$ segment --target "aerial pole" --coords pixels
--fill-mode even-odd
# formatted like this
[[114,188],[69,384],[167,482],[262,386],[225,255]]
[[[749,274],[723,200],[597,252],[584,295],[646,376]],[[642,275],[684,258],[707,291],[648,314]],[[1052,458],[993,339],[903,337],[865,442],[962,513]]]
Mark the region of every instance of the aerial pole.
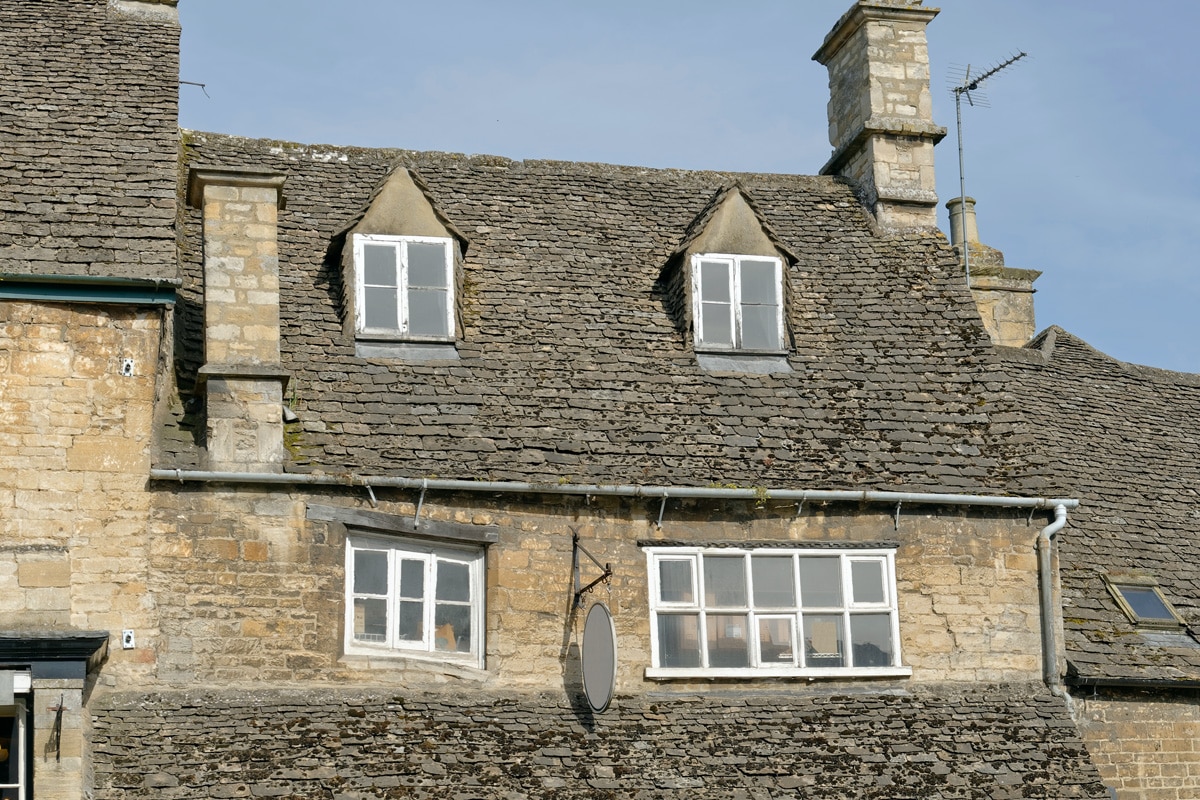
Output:
[[985,71],[977,77],[971,77],[971,65],[967,66],[962,82],[952,88],[955,98],[960,190],[959,204],[959,223],[962,227],[960,233],[963,249],[963,263],[967,286],[971,286],[969,247],[966,235],[966,222],[964,152],[962,137],[962,125],[961,100],[964,95],[971,106],[975,105],[971,92],[976,92],[985,81],[1026,56],[1026,52],[1022,51]]

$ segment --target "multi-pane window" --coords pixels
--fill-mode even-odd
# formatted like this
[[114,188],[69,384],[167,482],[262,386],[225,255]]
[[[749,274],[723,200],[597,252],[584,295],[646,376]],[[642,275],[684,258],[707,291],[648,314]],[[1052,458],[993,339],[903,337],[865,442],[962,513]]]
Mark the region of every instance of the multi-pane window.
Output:
[[896,674],[901,671],[893,550],[866,550],[649,548],[653,666],[660,674],[682,671],[735,675],[782,674]]
[[782,263],[779,258],[741,255],[705,254],[692,257],[693,309],[697,347],[704,349],[778,352],[784,348],[782,288]]
[[352,653],[390,652],[424,654],[476,663],[482,662],[483,616],[483,549],[462,549],[375,537],[355,536],[348,539],[347,552],[346,651]]
[[422,340],[445,340],[453,337],[453,247],[450,239],[444,238],[356,234],[353,239],[357,279],[357,330],[362,334],[372,334]]

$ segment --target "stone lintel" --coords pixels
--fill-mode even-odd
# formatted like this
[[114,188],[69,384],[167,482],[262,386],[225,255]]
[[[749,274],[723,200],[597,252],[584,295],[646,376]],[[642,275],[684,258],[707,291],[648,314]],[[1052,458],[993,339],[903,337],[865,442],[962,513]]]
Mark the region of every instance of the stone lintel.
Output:
[[217,168],[193,167],[189,172],[187,194],[188,205],[195,208],[203,208],[204,189],[209,186],[247,187],[276,189],[278,208],[285,209],[285,203],[282,188],[287,176],[279,172],[244,168]]
[[415,519],[411,516],[316,504],[308,504],[306,514],[308,519],[341,523],[349,528],[395,534],[412,535],[427,538],[486,544],[498,542],[499,528],[495,525],[479,525],[449,521],[427,519]]
[[839,19],[811,59],[826,66],[857,30],[869,21],[881,21],[915,22],[926,25],[940,12],[940,8],[923,6],[906,2],[899,4],[882,0],[860,0]]

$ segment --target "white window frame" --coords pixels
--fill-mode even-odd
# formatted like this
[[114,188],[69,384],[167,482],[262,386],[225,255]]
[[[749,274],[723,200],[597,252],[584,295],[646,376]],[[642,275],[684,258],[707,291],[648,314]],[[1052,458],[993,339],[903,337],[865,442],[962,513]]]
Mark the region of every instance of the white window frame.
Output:
[[[398,656],[457,663],[484,668],[486,619],[485,612],[485,553],[483,547],[455,546],[404,538],[356,533],[347,536],[345,551],[345,589],[344,652],[349,655],[384,656]],[[468,567],[471,638],[471,650],[462,652],[437,649],[435,619],[436,565],[440,562],[464,564]],[[387,633],[383,642],[367,642],[355,638],[355,561],[355,553],[363,550],[387,552],[388,561],[387,595],[361,595],[385,599],[387,604]],[[425,565],[423,638],[420,642],[400,640],[396,634],[399,597],[396,580],[398,563],[401,558],[423,561]]]
[[[20,740],[19,760],[18,765],[18,783],[0,783],[0,790],[6,790],[17,789],[17,800],[25,800],[29,795],[29,776],[27,766],[32,745],[32,738],[29,734],[27,727],[27,699],[23,696],[14,697],[14,705],[3,707],[3,713],[6,718],[10,716],[16,719],[16,735]],[[17,685],[15,691],[28,691],[28,686]],[[10,744],[10,758],[14,757]]]
[[[355,234],[353,238],[356,292],[355,321],[357,334],[370,338],[382,338],[437,342],[453,341],[455,337],[455,297],[454,248],[452,239],[444,237],[404,236],[373,234]],[[411,243],[441,244],[445,253],[446,303],[445,335],[414,335],[409,332],[409,292],[407,246]],[[392,246],[396,249],[397,279],[397,327],[368,327],[366,319],[366,301],[365,256],[364,249],[367,244],[378,246]]]
[[[781,353],[786,352],[784,323],[783,274],[782,259],[772,256],[708,253],[692,255],[691,277],[695,346],[698,351]],[[742,298],[742,261],[772,261],[775,267],[776,331],[778,348],[763,350],[746,348],[743,344],[743,308],[746,304]],[[721,262],[729,267],[730,327],[733,343],[711,342],[706,339],[702,291],[701,266],[702,262]]]
[[[902,663],[894,552],[888,549],[646,547],[649,596],[652,666],[646,669],[646,677],[651,679],[696,678],[862,677],[907,676],[913,671]],[[745,613],[750,667],[708,667],[708,614]],[[803,640],[805,614],[841,615],[843,648],[849,667],[812,667],[804,665]],[[659,639],[659,616],[681,613],[698,617],[701,667],[663,667]],[[842,606],[825,608],[801,608],[799,561],[800,557],[836,557],[839,561],[842,597]],[[745,559],[746,603],[745,607],[708,606],[705,601],[706,592],[703,559],[707,556],[739,556]],[[853,666],[853,649],[850,645],[851,617],[864,613],[889,615],[892,649],[890,666]],[[755,607],[751,556],[790,556],[792,560],[794,599],[790,607]],[[759,620],[791,619],[792,665],[762,661],[759,637]],[[661,602],[659,564],[663,560],[691,560],[693,602]],[[883,602],[854,602],[851,576],[851,564],[865,561],[881,564],[884,593]]]

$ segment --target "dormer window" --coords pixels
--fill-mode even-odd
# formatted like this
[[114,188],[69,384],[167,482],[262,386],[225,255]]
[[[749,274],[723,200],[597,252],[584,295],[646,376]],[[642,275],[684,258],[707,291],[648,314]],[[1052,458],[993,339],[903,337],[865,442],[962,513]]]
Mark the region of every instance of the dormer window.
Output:
[[419,341],[445,341],[453,338],[454,281],[452,240],[448,238],[367,234],[354,234],[354,256],[356,268],[356,330],[363,335]]
[[770,353],[780,353],[784,348],[782,285],[782,262],[779,258],[755,255],[700,254],[692,256],[692,280],[696,346],[698,350],[739,351]]

